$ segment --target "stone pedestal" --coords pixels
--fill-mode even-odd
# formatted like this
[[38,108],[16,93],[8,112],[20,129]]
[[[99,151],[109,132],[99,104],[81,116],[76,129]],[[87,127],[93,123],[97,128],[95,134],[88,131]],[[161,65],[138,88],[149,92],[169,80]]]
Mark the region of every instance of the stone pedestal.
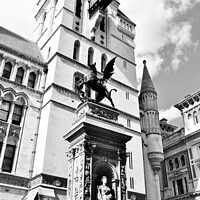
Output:
[[88,102],[86,102],[77,109],[77,120],[73,125],[71,131],[66,134],[64,138],[70,142],[70,146],[68,155],[69,157],[69,166],[68,189],[67,200],[91,200],[96,199],[98,186],[100,185],[102,176],[107,176],[107,185],[110,189],[114,199],[122,200],[126,200],[126,175],[125,171],[126,159],[126,143],[132,138],[124,134],[124,126],[118,123],[118,117],[119,113],[114,109],[104,105]]

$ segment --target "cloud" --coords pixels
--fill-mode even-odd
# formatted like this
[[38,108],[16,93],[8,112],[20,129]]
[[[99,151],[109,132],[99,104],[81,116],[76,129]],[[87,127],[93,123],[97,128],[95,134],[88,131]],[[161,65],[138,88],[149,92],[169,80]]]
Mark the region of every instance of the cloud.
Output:
[[159,113],[160,119],[165,118],[170,122],[171,122],[176,119],[181,117],[180,111],[176,108],[173,106],[168,109],[166,110],[160,110]]
[[175,25],[171,26],[170,34],[169,35],[170,41],[175,47],[173,58],[171,64],[172,69],[175,71],[180,67],[181,60],[182,60],[181,58],[184,54],[184,50],[193,46],[195,46],[195,44],[191,39],[191,35],[192,25],[189,23],[191,22],[182,22],[178,24],[173,24]]
[[[197,44],[192,41],[192,25],[190,21],[181,21],[180,16],[183,16],[188,10],[193,8],[197,3],[200,3],[200,0],[147,0],[140,0],[136,1],[124,0],[121,4],[121,9],[126,11],[127,15],[136,23],[136,36],[135,40],[136,46],[136,64],[139,66],[142,66],[142,60],[147,60],[147,65],[151,74],[152,78],[158,75],[162,68],[165,68],[164,64],[165,60],[165,56],[171,56],[171,64],[168,68],[163,70],[169,73],[169,72],[178,70],[181,64],[189,58],[186,56],[188,50],[194,49]],[[142,71],[138,66],[137,74],[139,82],[141,81]],[[173,52],[167,55],[165,51],[168,46],[173,47]]]

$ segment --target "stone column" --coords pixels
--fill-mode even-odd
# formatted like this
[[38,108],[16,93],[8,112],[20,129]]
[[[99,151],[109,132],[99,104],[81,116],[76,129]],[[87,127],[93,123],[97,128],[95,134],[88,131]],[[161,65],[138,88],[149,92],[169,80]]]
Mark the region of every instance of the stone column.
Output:
[[155,171],[154,174],[155,172],[155,178],[156,192],[155,190],[156,194],[156,199],[161,199],[160,185],[159,180],[159,171]]
[[15,81],[16,76],[19,64],[19,62],[17,61],[15,61],[15,64],[13,68],[12,69],[11,76],[10,80]]
[[2,76],[4,67],[5,66],[5,62],[7,58],[7,56],[3,55],[2,54],[2,59],[0,67],[0,76]]
[[42,71],[40,70],[38,70],[38,76],[37,77],[35,89],[38,90],[40,89],[40,85],[41,81]]
[[27,86],[30,72],[31,67],[32,66],[28,65],[26,67],[25,79],[24,77],[23,82],[22,84]]

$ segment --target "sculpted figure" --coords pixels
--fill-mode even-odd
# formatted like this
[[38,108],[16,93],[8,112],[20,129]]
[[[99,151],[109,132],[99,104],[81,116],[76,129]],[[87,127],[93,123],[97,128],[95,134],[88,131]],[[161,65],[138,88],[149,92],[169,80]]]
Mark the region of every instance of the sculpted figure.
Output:
[[107,185],[106,187],[107,181],[107,177],[105,176],[103,176],[101,180],[102,181],[102,185],[99,186],[98,189],[97,199],[100,200],[110,200],[112,197],[111,191],[109,187]]
[[132,200],[136,200],[136,197],[133,193],[130,198]]
[[116,57],[115,57],[109,61],[105,68],[105,69],[103,73],[103,77],[102,78],[98,78],[97,75],[96,63],[93,64],[89,66],[92,71],[91,72],[87,77],[86,79],[87,80],[80,83],[78,89],[79,87],[80,98],[82,101],[86,101],[87,99],[85,96],[84,92],[82,90],[84,84],[86,85],[93,90],[97,92],[97,94],[95,100],[97,102],[98,102],[102,101],[105,97],[110,101],[112,106],[115,108],[113,101],[111,97],[111,92],[114,91],[112,90],[117,91],[116,89],[112,89],[109,91],[107,90],[106,85],[107,82],[111,77],[114,73],[114,68],[113,68],[115,61]]

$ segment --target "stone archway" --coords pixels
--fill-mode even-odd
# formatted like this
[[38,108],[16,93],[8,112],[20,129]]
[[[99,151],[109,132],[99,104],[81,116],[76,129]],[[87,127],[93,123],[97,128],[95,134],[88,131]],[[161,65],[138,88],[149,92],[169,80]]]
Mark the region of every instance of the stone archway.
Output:
[[107,185],[111,190],[113,196],[113,200],[115,200],[117,196],[118,178],[118,176],[115,167],[109,163],[104,161],[98,161],[94,163],[92,173],[92,200],[97,200],[97,189],[100,184],[101,186],[101,180],[102,176],[106,176],[107,178]]

